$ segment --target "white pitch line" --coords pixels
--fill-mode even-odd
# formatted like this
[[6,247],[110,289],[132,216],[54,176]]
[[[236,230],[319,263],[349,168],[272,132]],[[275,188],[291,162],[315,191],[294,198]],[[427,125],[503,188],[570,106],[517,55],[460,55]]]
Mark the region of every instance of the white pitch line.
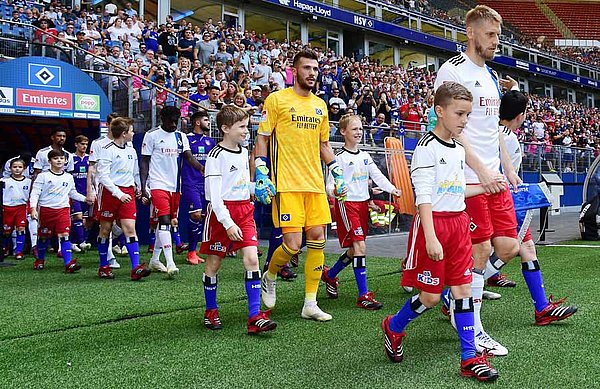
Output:
[[600,245],[567,245],[555,244],[551,244],[549,245],[544,246],[547,247],[571,247],[588,248],[600,248]]

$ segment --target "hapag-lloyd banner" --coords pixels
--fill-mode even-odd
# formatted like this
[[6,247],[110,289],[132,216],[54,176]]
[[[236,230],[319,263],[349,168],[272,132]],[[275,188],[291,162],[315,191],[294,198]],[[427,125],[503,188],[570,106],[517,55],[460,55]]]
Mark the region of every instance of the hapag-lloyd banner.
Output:
[[[337,8],[310,0],[262,0],[269,3],[282,6],[319,17],[325,18],[405,40],[452,52],[463,51],[465,47],[463,44],[435,36],[423,33],[388,22],[382,21],[368,16]],[[494,58],[493,62],[517,69],[525,70],[529,72],[595,89],[600,89],[600,81],[595,80],[569,73],[509,57],[499,55]]]

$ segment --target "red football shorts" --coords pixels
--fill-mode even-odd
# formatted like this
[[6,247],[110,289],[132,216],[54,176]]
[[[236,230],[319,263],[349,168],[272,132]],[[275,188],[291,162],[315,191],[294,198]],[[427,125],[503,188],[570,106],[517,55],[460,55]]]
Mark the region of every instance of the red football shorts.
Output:
[[228,236],[226,231],[222,224],[218,221],[210,203],[207,208],[206,222],[204,227],[203,236],[203,240],[200,249],[200,253],[210,255],[215,255],[221,258],[225,257],[227,252],[234,251],[244,247],[254,246],[258,246],[258,237],[253,215],[254,213],[254,204],[248,200],[240,201],[224,201],[225,205],[229,211],[231,217],[236,225],[241,229],[243,241],[231,241]]
[[168,215],[173,219],[177,218],[178,214],[180,199],[180,193],[176,192],[170,192],[163,190],[159,189],[151,190],[151,201],[154,208],[156,217]]
[[352,247],[353,242],[358,241],[364,241],[368,231],[368,222],[369,216],[368,201],[355,202],[351,201],[346,201],[340,202],[336,200],[334,206],[334,217],[336,221],[336,224],[338,239],[342,248],[347,248]]
[[473,278],[471,272],[473,264],[471,239],[469,231],[469,216],[464,212],[433,212],[433,222],[436,235],[443,249],[443,260],[435,261],[429,258],[426,248],[426,242],[419,215],[414,216],[408,239],[408,251],[401,282],[401,286],[410,286],[429,293],[437,294],[442,292],[444,285],[455,286],[469,284]]
[[100,207],[100,221],[109,221],[129,219],[135,220],[137,215],[135,196],[135,187],[119,187],[121,191],[131,196],[132,200],[128,203],[124,203],[119,199],[112,195],[113,194],[104,187],[98,199]]
[[27,218],[27,207],[26,203],[21,205],[13,206],[3,206],[3,218],[4,232],[9,233],[15,228],[23,228],[26,226]]
[[505,191],[495,194],[482,194],[465,199],[466,207],[466,211],[471,219],[470,227],[472,243],[477,244],[481,243],[496,237],[502,237],[517,238],[517,223],[512,196],[507,186]]
[[150,215],[149,222],[150,229],[156,229],[156,228],[158,224],[158,217],[156,214],[156,210],[152,204],[151,202],[149,212]]
[[68,234],[70,231],[71,220],[70,215],[70,207],[57,209],[42,207],[40,207],[39,214],[38,235],[41,237],[49,237],[55,234]]

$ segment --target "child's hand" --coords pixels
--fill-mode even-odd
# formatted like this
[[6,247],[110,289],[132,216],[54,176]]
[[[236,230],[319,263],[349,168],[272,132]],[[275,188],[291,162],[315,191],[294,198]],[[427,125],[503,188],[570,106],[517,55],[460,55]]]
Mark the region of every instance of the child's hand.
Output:
[[226,231],[229,239],[232,241],[242,241],[243,239],[242,232],[240,228],[235,224]]
[[395,188],[392,192],[392,196],[393,195],[397,197],[400,197],[402,195],[402,191],[399,189]]
[[434,239],[430,239],[426,241],[426,247],[427,253],[429,257],[430,258],[435,261],[438,261],[443,260],[443,249],[437,237],[432,238]]
[[128,194],[124,194],[119,198],[122,203],[129,203],[132,199],[132,197]]
[[38,220],[38,214],[37,209],[33,208],[32,208],[30,212],[31,219],[36,220]]

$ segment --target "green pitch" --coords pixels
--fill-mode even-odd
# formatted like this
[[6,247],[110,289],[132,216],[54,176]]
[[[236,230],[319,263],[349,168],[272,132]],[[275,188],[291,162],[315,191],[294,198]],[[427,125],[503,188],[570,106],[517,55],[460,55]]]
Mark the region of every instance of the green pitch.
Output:
[[[203,299],[201,281],[202,265],[191,267],[179,256],[180,278],[169,280],[157,273],[138,283],[129,281],[128,259],[122,257],[116,280],[101,280],[96,277],[97,264],[96,253],[78,256],[84,268],[77,274],[62,274],[62,261],[50,256],[45,271],[33,272],[30,258],[11,268],[0,268],[0,388],[279,388],[283,387],[312,388],[338,387],[345,388],[473,388],[478,383],[459,377],[459,343],[454,330],[436,308],[408,326],[404,362],[393,365],[384,355],[380,323],[383,317],[399,309],[408,295],[399,288],[400,271],[398,259],[368,258],[368,283],[385,308],[371,313],[354,307],[356,291],[351,267],[341,274],[340,299],[328,300],[320,287],[320,306],[335,318],[326,324],[300,319],[303,294],[303,272],[294,283],[278,283],[278,302],[272,317],[279,325],[276,331],[252,337],[246,335],[246,307],[242,268],[239,259],[225,259],[219,280],[219,300],[223,331],[211,332],[202,325]],[[517,262],[507,266],[506,273],[519,284],[515,289],[493,289],[503,294],[502,300],[484,302],[483,317],[487,331],[510,350],[509,356],[491,360],[501,375],[495,386],[515,388],[561,388],[596,387],[600,382],[599,362],[600,324],[598,253],[596,249],[541,247],[539,252],[547,290],[558,297],[567,296],[580,310],[573,318],[545,327],[534,327],[533,308]],[[336,257],[328,254],[326,262],[331,265]]]

